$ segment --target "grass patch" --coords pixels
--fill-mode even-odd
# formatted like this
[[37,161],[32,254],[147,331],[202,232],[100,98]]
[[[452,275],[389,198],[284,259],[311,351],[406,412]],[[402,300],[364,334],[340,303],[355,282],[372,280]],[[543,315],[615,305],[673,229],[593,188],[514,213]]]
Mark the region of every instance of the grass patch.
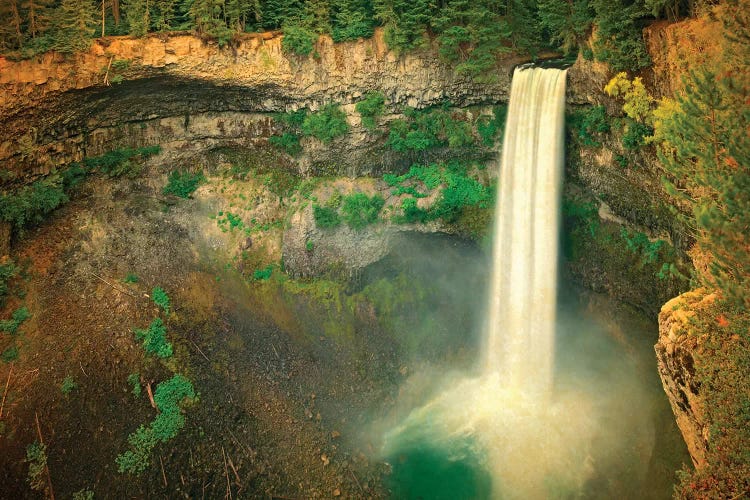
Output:
[[185,199],[189,198],[198,187],[206,181],[205,176],[202,171],[191,173],[187,171],[175,170],[169,175],[167,184],[163,188],[162,193],[166,195],[173,195]]

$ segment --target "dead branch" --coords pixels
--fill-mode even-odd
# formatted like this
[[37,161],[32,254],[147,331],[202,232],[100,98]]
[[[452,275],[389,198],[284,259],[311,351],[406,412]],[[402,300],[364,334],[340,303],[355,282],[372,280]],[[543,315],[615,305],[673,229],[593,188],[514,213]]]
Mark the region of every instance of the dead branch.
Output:
[[351,468],[349,468],[349,471],[351,475],[355,481],[360,491],[363,495],[365,494],[363,489],[357,477]]
[[208,361],[210,362],[210,360],[203,352],[194,341],[190,340],[190,341],[201,355]]
[[168,484],[164,468],[162,456],[161,455],[159,456],[160,460],[161,470],[165,488],[168,487]]
[[118,287],[114,285],[100,276],[92,272],[90,272],[90,274],[103,282],[108,285],[115,290],[121,293],[123,293],[130,296],[134,298],[138,298],[137,297],[129,292]]
[[0,419],[2,419],[3,411],[8,391],[9,385],[9,384],[13,370],[14,365],[15,364],[11,363],[9,372],[4,391],[2,400],[2,404],[0,404]]
[[230,480],[229,479],[227,463],[226,455],[223,445],[222,448],[222,452],[224,463],[225,472],[225,476],[227,481],[227,492],[225,496],[226,499],[227,497],[231,500],[232,500],[232,496]]
[[107,87],[111,85],[109,79],[109,74],[114,57],[114,55],[110,57],[110,59],[107,68],[104,78],[104,83]]
[[147,382],[146,385],[147,394],[148,394],[150,402],[153,408],[158,410],[158,408],[155,402],[152,391],[150,382]]

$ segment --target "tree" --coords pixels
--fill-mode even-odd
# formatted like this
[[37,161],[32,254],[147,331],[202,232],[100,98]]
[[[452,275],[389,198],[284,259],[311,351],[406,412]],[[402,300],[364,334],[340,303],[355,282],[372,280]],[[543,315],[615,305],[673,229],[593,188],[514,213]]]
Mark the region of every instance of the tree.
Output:
[[645,14],[643,5],[638,1],[630,3],[625,0],[591,0],[591,4],[596,12],[596,23],[597,27],[596,36],[593,44],[594,54],[597,59],[608,63],[615,71],[629,70],[636,71],[649,65],[651,62],[643,40],[641,31],[635,22]]
[[23,45],[24,39],[21,27],[22,22],[18,0],[6,0],[0,4],[0,45],[7,49],[15,49],[19,48]]
[[129,27],[129,33],[134,36],[144,36],[149,30],[151,21],[150,16],[151,0],[123,0],[123,10],[127,19]]
[[154,7],[153,12],[155,12],[153,23],[156,30],[163,31],[167,31],[171,29],[175,16],[176,0],[154,0]]
[[372,36],[375,22],[373,16],[372,3],[364,0],[333,0],[331,4],[332,16],[333,21],[332,26],[332,34],[333,40],[337,42]]
[[428,0],[375,0],[374,4],[375,12],[375,18],[379,20],[385,28],[385,41],[392,50],[407,50],[415,48],[423,43],[425,31],[429,21],[431,12]]
[[558,46],[566,53],[570,53],[576,50],[588,36],[593,22],[594,14],[587,0],[538,0],[538,11],[541,25],[549,37],[550,41]]
[[27,13],[27,32],[32,38],[36,38],[48,29],[50,20],[49,12],[52,4],[51,0],[27,0],[22,3],[22,7]]
[[55,17],[57,24],[57,32],[55,48],[63,52],[75,52],[87,49],[91,42],[91,38],[97,25],[96,15],[97,9],[90,0],[62,0],[61,6],[57,9]]

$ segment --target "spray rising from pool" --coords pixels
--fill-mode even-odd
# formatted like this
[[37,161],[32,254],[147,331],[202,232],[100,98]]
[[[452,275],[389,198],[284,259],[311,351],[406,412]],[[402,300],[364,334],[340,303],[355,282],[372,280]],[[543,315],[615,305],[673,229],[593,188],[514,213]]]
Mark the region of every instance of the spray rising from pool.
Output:
[[[553,391],[560,188],[564,151],[565,70],[520,67],[514,73],[504,142],[495,221],[492,276],[482,364],[479,376],[474,378],[457,377],[445,382],[444,388],[435,398],[415,409],[385,435],[384,446],[387,451],[408,449],[427,442],[454,461],[472,457],[491,477],[491,492],[487,496],[509,498],[542,498],[579,491],[590,472],[588,440],[593,433],[592,410],[584,397],[574,391]],[[446,496],[478,496],[477,490],[453,492]]]

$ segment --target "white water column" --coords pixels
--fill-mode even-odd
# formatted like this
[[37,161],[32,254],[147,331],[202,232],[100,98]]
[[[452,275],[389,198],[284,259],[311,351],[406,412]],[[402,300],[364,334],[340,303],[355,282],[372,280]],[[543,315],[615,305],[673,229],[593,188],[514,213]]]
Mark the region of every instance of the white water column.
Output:
[[560,197],[564,151],[565,70],[536,68],[516,68],[513,78],[505,133],[495,219],[492,278],[486,337],[485,373],[499,373],[503,386],[528,391],[548,392],[551,388],[554,363],[554,350]]

